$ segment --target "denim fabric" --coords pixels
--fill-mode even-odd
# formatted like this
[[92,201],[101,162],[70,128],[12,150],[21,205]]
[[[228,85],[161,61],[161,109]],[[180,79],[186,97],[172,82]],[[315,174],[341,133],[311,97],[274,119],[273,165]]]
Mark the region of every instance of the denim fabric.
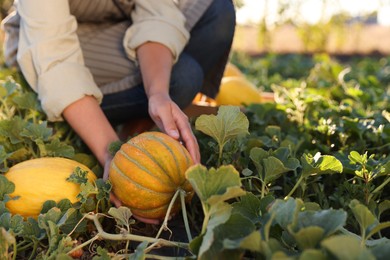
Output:
[[[231,46],[234,33],[235,23],[235,11],[231,0],[214,0],[210,6],[192,30],[189,42],[172,70],[170,86],[170,94],[172,99],[182,108],[187,107],[198,92],[211,93],[211,97],[217,93],[222,75]],[[148,117],[148,100],[142,84],[120,92],[105,95],[101,106],[105,114],[112,124],[119,124],[132,119]]]

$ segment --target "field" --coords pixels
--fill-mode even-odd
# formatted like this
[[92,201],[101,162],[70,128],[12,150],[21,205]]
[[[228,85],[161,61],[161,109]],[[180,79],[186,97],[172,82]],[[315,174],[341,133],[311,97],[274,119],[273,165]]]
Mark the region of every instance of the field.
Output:
[[[276,101],[238,106],[219,106],[216,114],[198,116],[191,118],[192,127],[201,148],[202,163],[188,169],[184,175],[195,193],[190,202],[185,204],[185,192],[179,187],[168,206],[181,205],[182,209],[169,219],[169,211],[161,223],[157,225],[143,223],[135,219],[128,207],[115,208],[108,197],[113,183],[102,180],[102,168],[79,138],[66,123],[52,123],[48,122],[36,98],[18,73],[4,68],[1,72],[0,95],[0,221],[0,259],[7,259],[233,259],[386,259],[390,254],[390,189],[390,58],[386,56],[350,56],[343,60],[327,54],[316,54],[264,53],[252,46],[244,52],[236,41],[231,60],[260,91],[273,92]],[[15,213],[7,206],[14,197],[15,185],[5,177],[5,173],[16,163],[42,157],[65,157],[86,165],[97,175],[97,181],[88,183],[82,171],[75,169],[68,179],[81,187],[77,202],[71,203],[69,199],[55,201],[48,197],[38,217],[24,217]],[[114,155],[119,147],[116,143],[111,150]]]
[[[324,49],[325,52],[334,55],[350,55],[359,54],[361,55],[378,54],[386,55],[390,53],[390,27],[373,24],[371,25],[352,25],[344,27],[342,32],[337,32],[342,35],[338,35],[334,30],[328,36],[328,41]],[[265,52],[286,53],[306,53],[305,46],[298,34],[297,29],[288,25],[281,26],[271,31],[271,43],[268,50],[264,49],[259,42],[259,30],[257,26],[251,25],[244,26],[239,24],[236,29],[236,35],[233,46],[236,51],[245,52],[253,55],[257,55]]]

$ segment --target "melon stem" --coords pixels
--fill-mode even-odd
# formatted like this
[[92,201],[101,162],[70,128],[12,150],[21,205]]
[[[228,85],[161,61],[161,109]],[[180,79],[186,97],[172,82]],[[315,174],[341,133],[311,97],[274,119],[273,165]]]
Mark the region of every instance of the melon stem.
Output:
[[67,253],[68,255],[77,250],[82,248],[87,245],[92,243],[98,239],[103,239],[116,241],[125,240],[141,242],[155,243],[157,247],[158,246],[170,246],[170,247],[174,246],[183,248],[188,249],[188,243],[179,242],[171,241],[164,239],[137,235],[131,234],[114,234],[105,232],[99,220],[100,217],[105,215],[104,214],[94,213],[85,214],[85,218],[93,221],[98,233],[93,237],[87,241],[75,247]]
[[174,203],[175,205],[176,200],[180,193],[181,189],[177,189],[174,195],[171,200],[169,205],[163,222],[156,236],[156,239],[160,236],[163,230],[168,229],[168,222],[171,216],[170,217],[171,213]]
[[180,197],[181,201],[182,215],[186,231],[189,243],[191,240],[192,242],[192,237],[189,225],[187,213],[186,209],[185,200],[186,192],[184,190],[180,189]]

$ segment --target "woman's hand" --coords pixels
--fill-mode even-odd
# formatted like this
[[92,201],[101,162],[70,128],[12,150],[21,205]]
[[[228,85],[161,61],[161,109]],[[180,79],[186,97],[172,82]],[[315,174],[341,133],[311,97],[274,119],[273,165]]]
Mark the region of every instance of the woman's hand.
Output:
[[188,118],[184,113],[171,99],[168,94],[155,94],[150,96],[149,97],[149,113],[151,117],[156,124],[159,128],[170,136],[177,140],[181,139],[184,143],[192,158],[195,163],[200,163],[200,158],[199,147],[196,139],[192,131]]
[[149,102],[149,114],[158,127],[174,139],[183,141],[193,160],[196,164],[200,162],[200,156],[199,147],[196,139],[192,132],[187,116],[184,113],[172,100],[169,96],[169,88],[170,76],[174,58],[170,50],[165,46],[156,42],[147,42],[137,48],[137,53],[146,94],[147,94]]

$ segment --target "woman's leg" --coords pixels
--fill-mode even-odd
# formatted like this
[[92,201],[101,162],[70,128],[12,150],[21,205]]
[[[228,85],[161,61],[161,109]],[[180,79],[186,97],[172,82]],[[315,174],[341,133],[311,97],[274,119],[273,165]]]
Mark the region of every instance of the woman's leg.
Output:
[[214,0],[212,3],[191,31],[191,37],[188,44],[183,52],[188,54],[196,60],[202,68],[204,73],[204,80],[202,90],[203,93],[214,98],[218,91],[223,72],[231,49],[235,28],[235,9],[231,0]]
[[[149,117],[148,110],[148,100],[142,83],[134,87],[120,92],[104,95],[103,102],[101,106],[106,115],[113,124],[119,124],[130,120]],[[186,54],[182,54],[172,70],[170,89],[170,95],[173,101],[183,109],[189,105],[197,93],[200,91],[203,79],[203,72],[200,66],[193,58]]]

